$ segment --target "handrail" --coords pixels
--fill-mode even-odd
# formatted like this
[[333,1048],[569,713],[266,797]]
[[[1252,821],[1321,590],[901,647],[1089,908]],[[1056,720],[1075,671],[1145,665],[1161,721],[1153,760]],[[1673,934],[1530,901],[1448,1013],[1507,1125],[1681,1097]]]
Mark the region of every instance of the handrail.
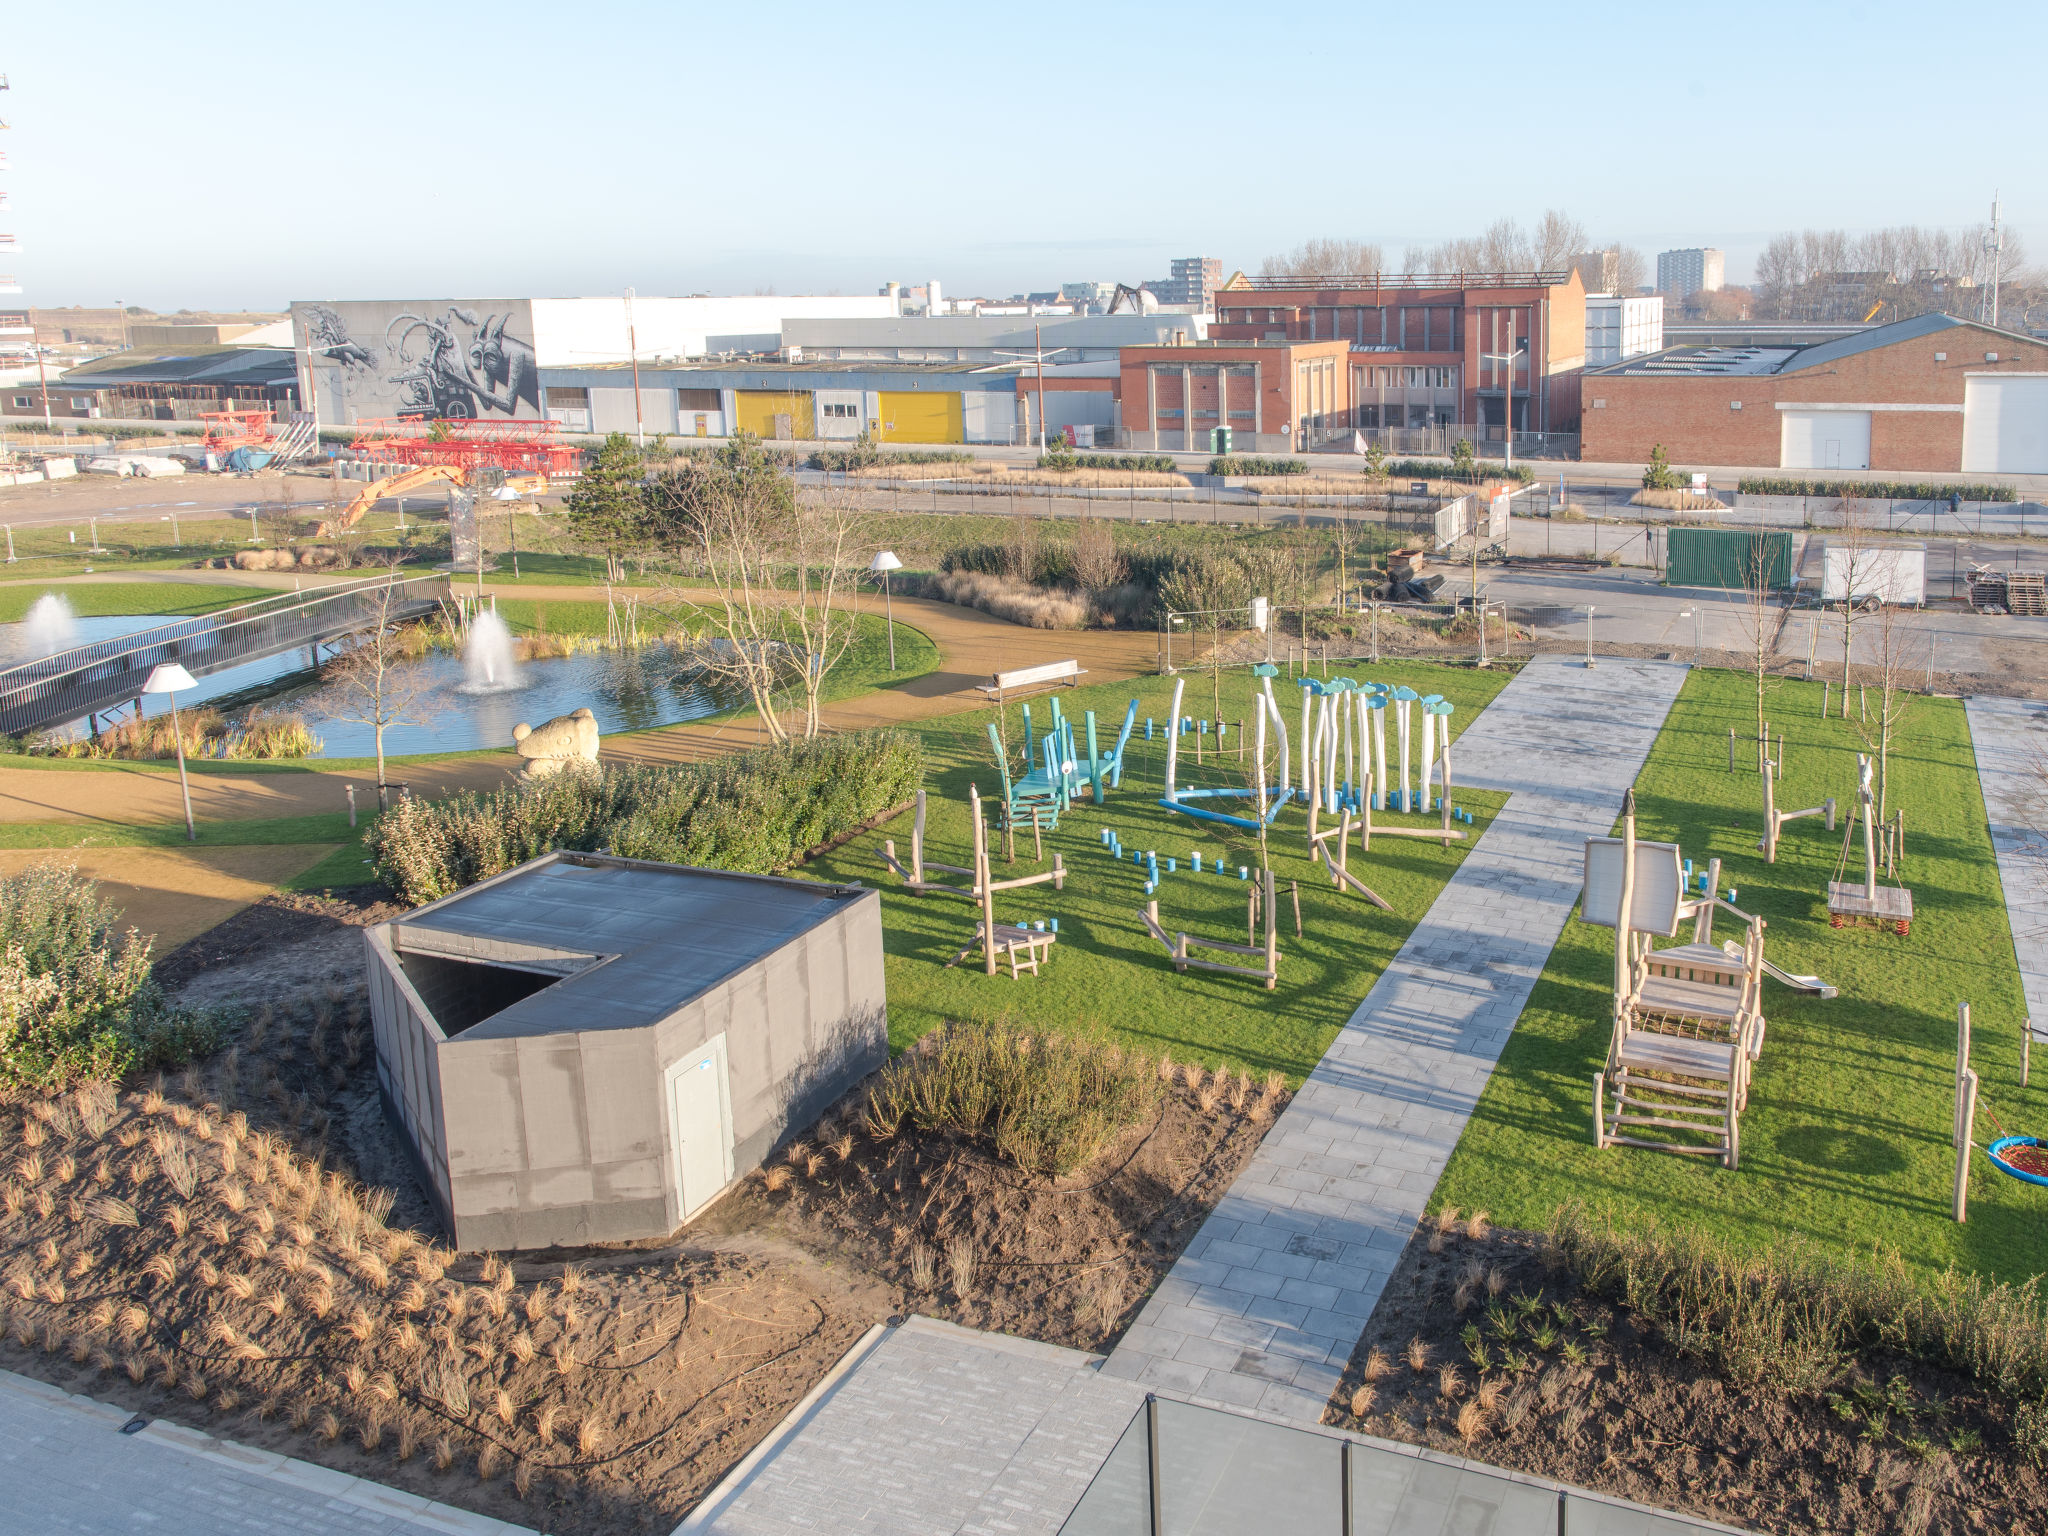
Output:
[[[40,679],[79,670],[92,664],[197,634],[223,631],[263,618],[272,618],[339,598],[376,590],[385,584],[380,578],[316,589],[313,593],[282,593],[123,636],[110,637],[0,670],[0,695]],[[414,576],[392,584],[396,589],[421,581],[445,583],[448,578],[438,573],[430,576]],[[272,604],[279,604],[267,612],[257,612]]]

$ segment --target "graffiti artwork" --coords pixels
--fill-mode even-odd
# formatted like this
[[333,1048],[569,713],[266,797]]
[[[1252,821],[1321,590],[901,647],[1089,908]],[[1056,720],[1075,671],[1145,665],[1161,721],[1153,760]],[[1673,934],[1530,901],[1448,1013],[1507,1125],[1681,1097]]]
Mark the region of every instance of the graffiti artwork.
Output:
[[299,336],[315,366],[325,415],[343,421],[399,416],[429,416],[455,419],[536,418],[543,416],[537,358],[531,335],[530,307],[522,300],[415,304],[367,302],[294,305]]

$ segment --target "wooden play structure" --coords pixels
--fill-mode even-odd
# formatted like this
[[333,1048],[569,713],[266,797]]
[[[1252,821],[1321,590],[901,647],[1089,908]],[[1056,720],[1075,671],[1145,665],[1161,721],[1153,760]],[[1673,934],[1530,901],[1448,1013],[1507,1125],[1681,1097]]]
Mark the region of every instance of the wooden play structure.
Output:
[[[1177,972],[1185,973],[1190,967],[1261,979],[1268,992],[1276,988],[1279,953],[1277,943],[1275,881],[1271,868],[1261,870],[1254,899],[1263,917],[1263,942],[1246,944],[1202,938],[1182,932],[1169,936],[1160,923],[1157,898],[1149,900],[1139,914],[1152,935],[1165,947]],[[1258,966],[1192,957],[1190,949],[1205,949],[1258,957],[1263,963]]]
[[[995,892],[1051,883],[1055,890],[1063,890],[1066,873],[1060,853],[1054,852],[1051,870],[1001,881],[993,880],[987,829],[977,788],[969,786],[969,806],[973,864],[971,868],[925,860],[926,794],[919,790],[915,803],[909,866],[899,860],[893,838],[884,841],[882,861],[915,895],[945,894],[976,902],[981,914],[971,941],[946,963],[949,967],[960,963],[980,948],[986,975],[996,975],[999,960],[1007,960],[1013,981],[1026,971],[1035,974],[1057,940],[1057,931],[995,922],[993,901]],[[968,875],[970,884],[963,886],[930,879],[932,873]]]
[[[1623,1145],[1718,1157],[1731,1170],[1739,1163],[1739,1121],[1767,1028],[1762,1008],[1764,922],[1709,891],[1689,898],[1677,844],[1639,842],[1636,837],[1634,792],[1624,798],[1621,837],[1586,840],[1582,920],[1616,929],[1612,1029],[1606,1064],[1593,1083],[1595,1147]],[[1740,945],[1712,943],[1712,918],[1718,909],[1743,923]],[[1676,937],[1686,918],[1693,919],[1692,943],[1655,950],[1653,937]]]
[[1101,750],[1095,711],[1084,712],[1086,755],[1078,751],[1073,727],[1056,698],[1050,701],[1050,726],[1041,736],[1035,733],[1029,704],[1021,706],[1026,773],[1013,780],[1003,731],[996,721],[985,726],[1004,790],[998,827],[1004,833],[1006,857],[1014,857],[1014,832],[1028,825],[1041,852],[1040,833],[1057,828],[1059,815],[1085,794],[1096,804],[1104,804],[1108,790],[1120,788],[1126,751],[1136,722],[1139,700],[1132,698],[1115,745],[1106,753]]
[[1836,801],[1831,795],[1820,806],[1794,811],[1781,811],[1777,808],[1775,784],[1781,775],[1782,748],[1780,759],[1764,758],[1761,777],[1764,801],[1764,836],[1757,846],[1763,852],[1766,864],[1775,864],[1782,830],[1786,823],[1807,817],[1824,816],[1827,832],[1836,831]]
[[[1840,927],[1853,920],[1869,918],[1881,925],[1891,924],[1902,935],[1907,932],[1914,912],[1912,893],[1902,886],[1879,886],[1878,877],[1881,843],[1887,873],[1894,873],[1903,859],[1903,810],[1880,826],[1876,820],[1873,790],[1873,765],[1868,754],[1858,754],[1859,783],[1857,801],[1849,820],[1842,849],[1827,892],[1827,906],[1834,926]],[[1859,822],[1863,828],[1864,876],[1860,882],[1842,880]]]

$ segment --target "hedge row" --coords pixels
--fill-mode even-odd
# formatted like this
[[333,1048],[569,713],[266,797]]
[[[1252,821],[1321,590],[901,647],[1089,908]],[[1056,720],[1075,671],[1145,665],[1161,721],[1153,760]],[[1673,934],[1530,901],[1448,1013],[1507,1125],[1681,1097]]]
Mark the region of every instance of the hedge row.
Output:
[[1980,484],[1948,484],[1906,481],[1853,481],[1754,476],[1739,478],[1736,490],[1741,494],[1846,498],[1875,498],[1946,501],[1953,493],[1965,501],[2013,503],[2019,499],[2012,487]]
[[1208,468],[1208,474],[1219,476],[1262,476],[1307,475],[1310,467],[1306,460],[1298,459],[1281,459],[1253,456],[1231,455],[1212,458]]
[[1071,453],[1064,455],[1047,454],[1039,458],[1037,468],[1065,471],[1087,469],[1125,472],[1178,473],[1181,467],[1168,455],[1111,454],[1087,452]]
[[483,794],[467,792],[436,801],[408,797],[379,819],[366,840],[377,876],[409,904],[432,901],[555,849],[608,852],[627,857],[763,874],[786,868],[810,849],[913,797],[923,778],[922,739],[914,734],[874,730],[797,741],[696,765],[608,767]]
[[840,472],[896,464],[953,464],[974,462],[974,456],[963,450],[877,450],[870,447],[855,446],[842,449],[824,449],[813,451],[806,462],[810,469]]
[[1452,480],[1471,483],[1492,480],[1511,480],[1518,484],[1527,485],[1535,479],[1535,471],[1521,465],[1505,468],[1497,464],[1476,463],[1469,471],[1443,461],[1411,460],[1388,461],[1381,466],[1381,476],[1391,479],[1421,479]]

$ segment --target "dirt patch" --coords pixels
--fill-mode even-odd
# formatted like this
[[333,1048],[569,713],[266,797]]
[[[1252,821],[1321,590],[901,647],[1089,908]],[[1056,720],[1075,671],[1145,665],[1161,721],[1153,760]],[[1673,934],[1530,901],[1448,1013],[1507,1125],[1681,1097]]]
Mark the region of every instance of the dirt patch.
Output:
[[975,1139],[905,1130],[883,1141],[864,1134],[859,1109],[865,1090],[855,1090],[776,1163],[749,1178],[697,1225],[696,1233],[769,1233],[835,1264],[851,1264],[889,1286],[897,1308],[980,1328],[1096,1351],[1112,1344],[1240,1170],[1289,1096],[1282,1089],[1267,1093],[1242,1078],[1190,1078],[1195,1068],[1176,1071],[1156,1119],[1126,1136],[1088,1168],[1062,1180],[1028,1175]]
[[196,1006],[267,1001],[333,985],[353,986],[361,977],[364,964],[361,928],[396,917],[403,911],[380,886],[368,885],[319,894],[280,893],[265,897],[160,958],[154,967],[157,980],[180,1002]]
[[0,852],[0,875],[48,862],[69,863],[100,883],[102,893],[119,911],[119,925],[135,927],[163,947],[182,945],[333,853],[333,844],[275,844],[184,848],[122,847],[84,847],[60,850],[12,850]]
[[1486,1230],[1480,1238],[1427,1226],[1407,1246],[1324,1417],[1327,1422],[1754,1529],[1834,1532],[2041,1531],[2048,1479],[2016,1453],[2006,1410],[1971,1381],[1909,1360],[1868,1353],[1824,1395],[1804,1398],[1728,1382],[1628,1311],[1589,1297],[1547,1259],[1544,1240],[1535,1234]]
[[246,1002],[245,1020],[227,1050],[171,1080],[64,1096],[0,1095],[0,1249],[11,1255],[0,1296],[0,1364],[77,1391],[515,1522],[562,1533],[666,1532],[893,1304],[883,1287],[750,1235],[518,1254],[509,1260],[450,1253],[379,1102],[361,973],[361,927],[393,912],[371,891],[270,898],[164,959],[159,972],[184,1001]]

